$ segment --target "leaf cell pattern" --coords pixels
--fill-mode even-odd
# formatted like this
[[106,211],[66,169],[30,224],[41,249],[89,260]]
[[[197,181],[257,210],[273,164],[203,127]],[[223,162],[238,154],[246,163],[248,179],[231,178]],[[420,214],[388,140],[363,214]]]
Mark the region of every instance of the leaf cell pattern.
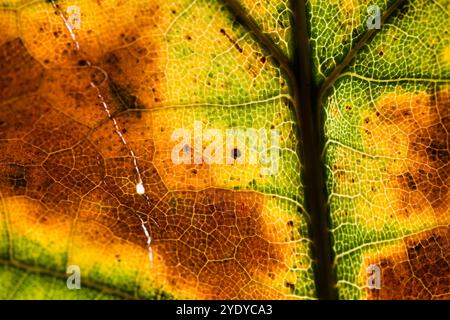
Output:
[[[2,299],[321,299],[318,259],[311,217],[319,214],[308,209],[313,197],[304,176],[304,159],[310,155],[303,145],[303,132],[298,115],[305,116],[303,99],[295,95],[295,85],[303,85],[305,71],[295,69],[297,54],[308,54],[308,48],[299,47],[295,40],[299,21],[293,1],[253,0],[138,1],[134,0],[72,0],[48,1],[8,0],[0,3],[0,278]],[[342,299],[450,299],[449,141],[450,115],[450,6],[447,0],[372,1],[364,0],[305,0],[312,80],[317,93],[311,104],[319,116],[315,129],[323,142],[320,148],[325,184],[327,213],[336,295]],[[251,150],[219,142],[225,154],[234,158],[231,164],[172,162],[173,132],[181,128],[193,134],[183,148],[193,155],[206,149],[209,143],[198,130],[199,123],[204,131],[254,128],[279,131],[279,168],[274,175],[262,175],[263,162],[243,164],[236,159]],[[80,266],[83,290],[68,290],[66,269],[72,265]],[[370,5],[379,6],[383,25],[379,30],[367,29]],[[381,289],[369,288],[367,268],[374,265],[381,269]],[[72,27],[67,8],[74,5],[80,10],[80,28]]]

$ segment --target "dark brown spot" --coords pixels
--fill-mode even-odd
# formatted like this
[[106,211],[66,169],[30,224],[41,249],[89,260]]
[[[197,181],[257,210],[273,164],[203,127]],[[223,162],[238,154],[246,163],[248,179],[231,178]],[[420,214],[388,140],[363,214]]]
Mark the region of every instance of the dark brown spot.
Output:
[[414,180],[414,178],[410,172],[406,172],[406,173],[400,176],[399,178],[403,184],[404,183],[405,183],[407,188],[411,190],[416,190],[417,188],[417,186]]
[[232,158],[235,159],[239,158],[241,155],[241,151],[239,149],[235,148],[234,148],[231,153]]

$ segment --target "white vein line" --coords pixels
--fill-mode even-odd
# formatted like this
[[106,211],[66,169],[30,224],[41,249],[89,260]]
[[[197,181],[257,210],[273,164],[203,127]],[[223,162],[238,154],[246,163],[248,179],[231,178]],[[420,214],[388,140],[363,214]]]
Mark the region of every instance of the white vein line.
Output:
[[423,78],[414,78],[406,77],[402,78],[386,79],[378,79],[364,76],[354,72],[348,72],[342,73],[339,77],[339,78],[343,78],[347,76],[356,78],[370,82],[381,83],[385,83],[406,82],[406,81],[413,82],[426,82],[445,83],[449,83],[450,79],[445,79]]
[[111,114],[108,106],[98,87],[92,82],[90,82],[91,87],[93,87],[97,92],[97,96],[102,104],[103,108],[109,119],[113,122],[116,134],[118,135],[121,140],[122,144],[127,148],[131,156],[132,156],[134,168],[135,169],[138,180],[138,184],[142,185],[143,182],[139,167],[138,168],[137,158],[133,150],[128,146],[127,142],[124,137],[116,120]]
[[339,141],[329,138],[326,142],[324,146],[324,149],[322,153],[322,158],[325,158],[328,151],[329,146],[333,144],[341,147],[350,151],[361,155],[372,159],[377,159],[396,160],[404,161],[406,160],[410,160],[410,159],[402,157],[396,157],[381,155],[376,155],[367,153],[356,148],[351,146],[346,145]]
[[[114,116],[113,117],[107,104],[97,85],[91,80],[90,85],[91,87],[96,90],[98,99],[99,99],[108,118],[112,121],[114,126],[115,132],[119,137],[122,143],[126,148],[133,160],[133,165],[136,173],[137,179],[137,183],[136,187],[137,193],[143,195],[147,202],[150,208],[150,201],[149,197],[145,193],[145,189],[143,183],[142,176],[138,165],[138,161],[136,156],[133,150],[129,146],[121,131],[119,126]],[[53,0],[50,1],[53,7],[62,19],[76,47],[76,51],[80,51],[80,45],[70,24],[59,7]],[[152,243],[152,239],[149,231],[145,225],[146,224],[140,216],[136,212],[135,214],[139,219],[143,230],[147,240],[147,246],[149,251],[149,255],[150,267],[152,267],[153,255],[151,244]],[[86,61],[87,67],[92,67],[91,61]],[[152,220],[156,223],[156,221]]]
[[149,253],[149,257],[150,265],[152,266],[153,257],[153,253],[151,245],[151,237],[146,227],[145,228],[145,223],[139,215],[138,217],[141,222],[141,226],[147,239],[147,245]]
[[59,7],[54,1],[55,0],[51,0],[51,3],[54,8],[62,19],[66,27],[69,32],[72,39],[76,46],[76,49],[79,50],[80,48],[80,46],[77,40],[72,28],[70,24],[62,12]]
[[335,260],[336,261],[352,253],[365,248],[368,247],[379,245],[384,245],[392,242],[396,242],[402,240],[406,239],[405,238],[414,236],[419,234],[428,232],[438,228],[447,227],[449,226],[446,224],[436,224],[438,225],[430,226],[429,228],[415,232],[407,233],[400,237],[376,241],[365,243],[336,255]]

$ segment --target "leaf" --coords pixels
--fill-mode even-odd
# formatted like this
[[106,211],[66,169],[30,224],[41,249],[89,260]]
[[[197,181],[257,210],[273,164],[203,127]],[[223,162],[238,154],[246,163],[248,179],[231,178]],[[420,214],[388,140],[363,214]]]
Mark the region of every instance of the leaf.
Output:
[[[449,168],[448,122],[450,61],[449,8],[446,0],[382,1],[344,0],[278,1],[158,1],[81,0],[77,1],[5,1],[0,4],[0,200],[0,296],[4,299],[315,299],[320,298],[369,299],[425,299],[450,297],[448,194]],[[270,141],[270,162],[249,160],[256,145],[226,140],[231,129],[252,132],[263,142],[263,132],[280,137]],[[383,15],[381,30],[368,29],[368,5],[378,5]],[[381,268],[381,290],[368,288],[369,266]],[[68,270],[75,265],[81,272],[81,290],[70,290]],[[214,145],[222,162],[209,162],[203,157]],[[79,10],[79,27],[73,24],[73,10]],[[177,142],[179,153],[189,156],[174,161]]]
[[[449,140],[450,67],[446,53],[450,45],[448,3],[444,1],[408,1],[396,9],[373,39],[364,44],[354,60],[335,81],[324,98],[326,146],[324,152],[328,185],[329,202],[337,270],[337,287],[340,298],[399,299],[446,299],[450,298],[449,237]],[[381,291],[367,288],[367,269],[371,264],[381,268]]]
[[[30,272],[43,270],[60,278],[56,288],[42,298],[59,297],[59,291],[64,291],[67,266],[76,265],[81,269],[81,284],[104,295],[112,289],[116,297],[150,298],[260,298],[315,297],[302,187],[298,173],[301,167],[296,151],[298,147],[293,116],[289,108],[288,86],[278,67],[269,62],[268,55],[222,4],[206,1],[153,2],[149,4],[125,1],[78,1],[83,26],[71,37],[60,15],[65,13],[69,2],[48,3],[41,1],[2,10],[5,19],[17,19],[16,29],[10,24],[11,34],[2,33],[2,70],[7,77],[2,86],[2,191],[2,262],[7,268],[2,279],[27,277]],[[281,137],[280,147],[281,165],[276,176],[261,175],[261,164],[238,165],[206,164],[174,165],[170,156],[175,143],[171,137],[175,129],[182,128],[198,136],[196,122],[206,131],[210,128],[223,131],[230,128],[278,129]],[[23,280],[14,291],[2,290],[3,298],[26,298],[36,284]],[[87,298],[90,293],[68,291],[68,297]],[[144,195],[137,194],[136,187],[143,180]]]

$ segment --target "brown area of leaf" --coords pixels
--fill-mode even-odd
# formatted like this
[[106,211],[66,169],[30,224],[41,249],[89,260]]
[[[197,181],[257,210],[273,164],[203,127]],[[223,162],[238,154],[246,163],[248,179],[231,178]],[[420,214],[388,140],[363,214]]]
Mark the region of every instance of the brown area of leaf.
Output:
[[[29,93],[35,92],[39,87],[43,79],[43,67],[40,65],[24,50],[22,41],[18,38],[9,41],[2,45],[2,52],[0,52],[0,68],[1,72],[0,83],[0,96],[3,101]],[[19,77],[16,75],[24,70],[28,70],[29,76],[25,77]]]
[[404,245],[400,251],[389,252],[388,254],[368,258],[366,262],[365,267],[371,264],[375,264],[379,266],[381,270],[381,289],[366,289],[368,299],[450,299],[450,227],[440,227],[432,230],[421,233],[418,235],[406,237],[403,241]]
[[160,84],[165,77],[161,66],[158,62],[158,55],[154,50],[158,47],[153,43],[143,43],[134,36],[127,40],[127,36],[124,34],[119,35],[126,42],[130,42],[126,47],[114,50],[106,54],[102,59],[100,66],[108,73],[109,79],[109,87],[111,92],[120,103],[121,110],[150,108],[161,103],[165,99]]

